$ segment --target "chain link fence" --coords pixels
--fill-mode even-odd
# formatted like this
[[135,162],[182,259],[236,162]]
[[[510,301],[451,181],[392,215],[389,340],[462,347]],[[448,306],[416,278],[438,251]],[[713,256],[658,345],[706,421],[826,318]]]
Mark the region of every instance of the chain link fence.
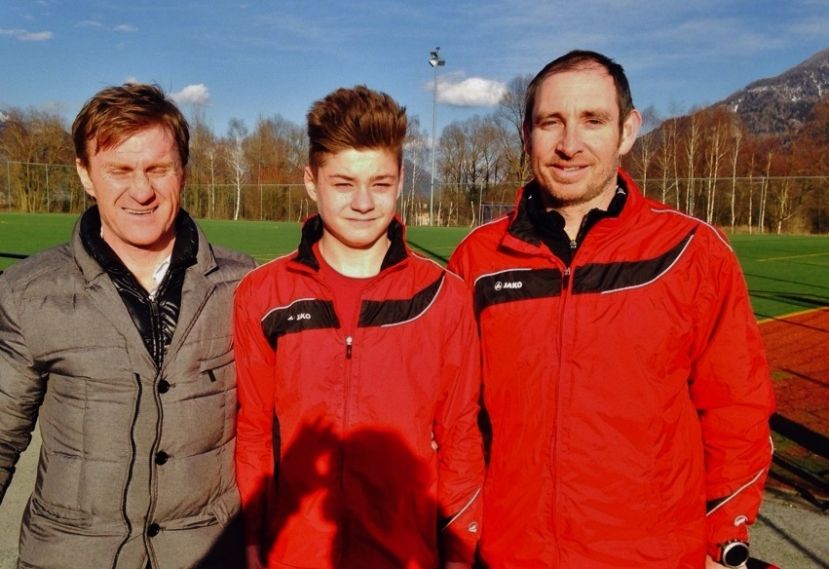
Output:
[[[785,233],[829,233],[829,176],[756,177],[652,179],[638,181],[646,195],[721,227],[760,232]],[[315,210],[315,205],[308,199],[303,183],[271,184],[230,184],[188,184],[182,198],[183,206],[194,216],[200,218],[299,222]],[[519,182],[451,184],[437,182],[435,186],[433,210],[430,215],[428,188],[405,186],[398,205],[398,213],[409,226],[433,225],[471,227],[501,216],[512,208]],[[93,200],[84,192],[73,165],[0,161],[0,211],[34,213],[81,213]]]

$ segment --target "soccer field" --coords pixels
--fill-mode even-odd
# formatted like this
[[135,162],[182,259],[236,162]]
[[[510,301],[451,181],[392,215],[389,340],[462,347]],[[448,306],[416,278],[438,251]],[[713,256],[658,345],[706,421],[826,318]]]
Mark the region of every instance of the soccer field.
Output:
[[[816,235],[749,235],[740,234],[729,237],[739,258],[747,279],[755,313],[759,320],[829,305],[829,237]],[[297,246],[300,233],[298,224],[286,222],[200,220],[199,222],[212,242],[246,252],[262,263],[292,250]],[[67,240],[76,219],[75,215],[0,213],[0,253],[31,254]],[[413,227],[407,230],[408,242],[415,249],[445,264],[455,246],[468,232],[468,228],[445,228]],[[0,257],[0,270],[13,263],[14,259]]]

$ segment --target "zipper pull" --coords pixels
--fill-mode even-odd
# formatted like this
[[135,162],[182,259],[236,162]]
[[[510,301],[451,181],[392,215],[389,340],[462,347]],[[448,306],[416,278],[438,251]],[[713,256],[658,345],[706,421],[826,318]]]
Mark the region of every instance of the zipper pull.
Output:
[[569,266],[564,268],[562,283],[564,291],[568,288],[569,283],[569,279],[571,272],[570,268]]
[[346,357],[347,359],[351,359],[352,355],[352,346],[353,340],[351,336],[346,337]]

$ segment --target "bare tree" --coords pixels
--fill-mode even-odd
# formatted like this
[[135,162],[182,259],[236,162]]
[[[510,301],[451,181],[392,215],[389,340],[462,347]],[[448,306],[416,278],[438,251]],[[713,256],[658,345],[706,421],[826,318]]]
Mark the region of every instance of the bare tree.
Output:
[[759,201],[758,222],[758,230],[761,234],[765,232],[765,221],[768,193],[773,157],[773,152],[769,151],[767,155],[767,161],[764,176],[761,182]]
[[[15,169],[7,167],[9,189],[14,188],[17,199],[18,209],[23,212],[48,211],[53,207],[52,195],[56,187],[68,187],[80,192],[75,181],[74,168],[49,169],[51,164],[72,164],[74,160],[72,142],[60,114],[34,109],[24,111],[14,108],[4,110],[4,119],[0,126],[0,154],[5,156],[7,160],[22,162]],[[58,210],[66,210],[72,201],[62,200]]]
[[[643,194],[647,196],[647,188],[649,171],[651,163],[653,159],[654,149],[658,133],[654,131],[662,121],[655,107],[652,105],[642,111],[643,123],[643,135],[638,138],[632,157],[638,170]],[[663,186],[663,201],[664,199],[664,184]]]
[[716,191],[721,161],[726,153],[726,148],[727,126],[721,112],[716,112],[713,125],[709,125],[709,129],[704,152],[704,157],[706,169],[706,208],[705,221],[713,224],[716,199]]
[[494,114],[495,121],[500,127],[498,132],[503,155],[509,166],[509,171],[506,175],[510,180],[526,181],[530,176],[530,167],[524,152],[523,125],[526,104],[525,97],[527,88],[534,75],[528,74],[514,77],[508,84],[506,92],[500,101],[498,109]]
[[[657,164],[661,173],[661,202],[667,203],[669,190],[675,189],[676,193],[676,201],[677,209],[679,205],[678,175],[676,171],[677,163],[677,158],[676,154],[677,146],[677,119],[674,117],[665,121],[662,125],[659,132],[659,146],[656,156]],[[652,132],[649,136],[652,138],[656,135]],[[669,183],[669,178],[673,181]]]
[[686,175],[687,180],[686,193],[685,210],[689,215],[694,215],[695,203],[695,163],[697,156],[697,146],[699,130],[698,119],[696,113],[692,113],[688,118],[688,130],[685,141]]
[[736,193],[737,177],[739,153],[743,135],[740,127],[736,125],[734,133],[734,143],[732,147],[731,161],[732,171],[732,177],[730,203],[730,225],[732,233],[734,232],[736,220]]
[[[214,161],[217,143],[216,137],[206,122],[203,105],[194,105],[191,118],[190,157],[188,168],[188,208],[193,215],[197,216],[206,215],[213,217],[215,210],[215,187],[214,183],[215,173]],[[210,179],[209,188],[208,203],[206,208],[202,206],[202,188]]]
[[235,190],[235,204],[233,217],[234,221],[239,219],[241,204],[241,189],[243,181],[247,171],[247,166],[245,160],[245,154],[243,142],[248,132],[242,120],[233,117],[229,122],[227,161],[231,170],[232,180]]
[[410,169],[405,173],[408,180],[408,195],[405,185],[401,194],[400,214],[405,224],[416,223],[420,224],[420,217],[416,215],[415,201],[418,187],[423,175],[423,166],[427,159],[428,135],[422,130],[418,116],[412,116],[408,122],[407,133],[405,141],[405,156]]

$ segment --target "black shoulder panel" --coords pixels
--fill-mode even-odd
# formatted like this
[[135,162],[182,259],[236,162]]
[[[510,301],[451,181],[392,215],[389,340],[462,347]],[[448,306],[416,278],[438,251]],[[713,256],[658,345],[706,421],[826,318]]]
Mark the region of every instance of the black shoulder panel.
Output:
[[573,292],[576,294],[603,293],[644,286],[654,281],[667,272],[679,258],[694,236],[695,230],[691,230],[681,241],[664,253],[654,258],[638,261],[601,264],[589,264],[574,270]]
[[335,312],[332,301],[316,299],[302,299],[294,302],[287,306],[271,309],[261,321],[263,333],[272,348],[276,349],[278,339],[282,336],[311,329],[332,328],[339,328],[339,322]]
[[372,327],[399,324],[416,319],[424,313],[434,300],[445,277],[445,272],[441,272],[439,278],[407,299],[399,299],[379,301],[366,300],[361,304],[358,327]]
[[557,269],[547,268],[543,269],[513,269],[482,276],[477,279],[474,286],[474,300],[476,317],[486,308],[491,305],[516,301],[559,296],[562,291],[562,272]]

